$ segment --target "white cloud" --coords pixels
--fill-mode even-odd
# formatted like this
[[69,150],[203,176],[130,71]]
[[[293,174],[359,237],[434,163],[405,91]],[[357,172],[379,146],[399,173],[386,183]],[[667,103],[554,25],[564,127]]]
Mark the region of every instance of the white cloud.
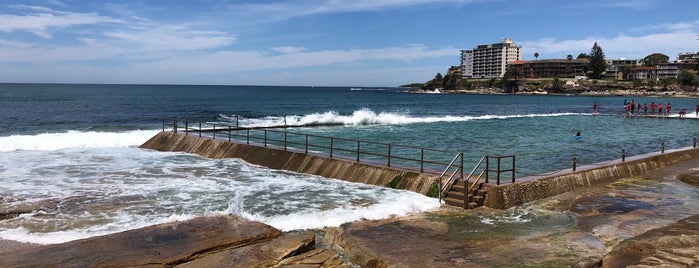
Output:
[[272,50],[281,53],[296,53],[304,51],[305,49],[306,48],[302,47],[284,46],[280,47],[273,47]]
[[228,6],[228,10],[236,15],[232,17],[245,17],[254,20],[271,20],[278,21],[298,17],[322,14],[348,13],[351,12],[363,12],[367,11],[371,12],[427,5],[462,5],[471,3],[493,1],[491,0],[384,0],[380,1],[374,0],[305,0],[301,1],[292,1],[281,3],[241,4],[235,4]]
[[206,31],[190,30],[183,26],[158,26],[158,27],[147,29],[139,29],[127,31],[116,31],[103,33],[105,36],[128,42],[129,44],[136,45],[142,52],[157,51],[164,51],[177,50],[181,51],[202,50],[224,47],[233,44],[237,39],[220,31]]
[[588,37],[583,39],[569,40],[558,40],[554,38],[545,38],[537,40],[521,42],[523,49],[524,58],[531,58],[534,52],[539,52],[541,58],[565,58],[568,53],[576,57],[581,53],[589,53],[594,43],[597,42],[604,51],[606,58],[642,58],[653,53],[662,53],[667,55],[672,59],[676,58],[677,53],[697,50],[696,33],[689,31],[678,31],[673,32],[656,33],[637,36],[633,36],[621,34],[614,37]]
[[43,7],[29,6],[13,6],[16,8],[32,10],[39,13],[20,15],[0,14],[0,31],[4,32],[25,31],[30,32],[44,38],[51,38],[53,34],[51,30],[57,28],[64,28],[81,25],[85,25],[103,23],[110,23],[121,22],[118,20],[96,14],[86,13],[62,12]]

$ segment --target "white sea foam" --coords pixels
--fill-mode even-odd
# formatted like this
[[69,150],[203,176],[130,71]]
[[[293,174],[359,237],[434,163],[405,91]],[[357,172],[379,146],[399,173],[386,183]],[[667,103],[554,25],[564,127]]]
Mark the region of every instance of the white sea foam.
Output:
[[258,213],[254,213],[244,212],[238,215],[242,216],[251,220],[263,222],[283,231],[288,231],[304,229],[310,229],[326,227],[337,227],[344,223],[359,220],[372,220],[403,216],[429,210],[434,209],[439,207],[439,201],[416,193],[400,191],[387,194],[375,204],[363,205],[348,205],[326,210],[315,209],[283,215],[265,216]]
[[134,130],[132,131],[120,132],[70,131],[62,133],[47,133],[35,135],[14,135],[6,137],[0,137],[0,152],[7,152],[21,150],[53,151],[70,148],[113,148],[137,146],[142,144],[158,132],[155,130]]
[[0,209],[12,209],[21,206],[32,208],[32,212],[23,214],[16,218],[0,221],[0,238],[42,244],[58,243],[207,215],[232,214],[266,223],[282,230],[289,230],[336,226],[349,221],[392,217],[428,210],[439,206],[438,200],[411,192],[354,183],[291,172],[269,169],[249,164],[237,159],[209,159],[191,154],[142,150],[134,147],[112,148],[67,149],[50,151],[20,150],[0,153],[0,194],[4,200],[0,205]]
[[[347,125],[351,126],[362,125],[375,125],[379,124],[392,125],[423,123],[452,122],[460,122],[476,120],[491,120],[521,118],[546,117],[550,117],[576,115],[586,115],[581,113],[554,113],[532,114],[496,115],[481,115],[477,116],[467,115],[419,116],[404,113],[382,112],[376,112],[365,108],[353,112],[347,116],[334,111],[329,111],[321,113],[313,113],[305,115],[275,116],[270,116],[259,118],[246,118],[240,119],[239,124],[246,127],[260,127],[285,125],[296,126],[333,125]],[[229,116],[221,116],[224,118],[232,118]]]

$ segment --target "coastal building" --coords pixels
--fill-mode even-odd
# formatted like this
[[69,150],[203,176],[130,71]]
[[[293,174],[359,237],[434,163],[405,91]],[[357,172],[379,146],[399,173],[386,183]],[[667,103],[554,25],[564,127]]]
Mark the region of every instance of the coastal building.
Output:
[[678,78],[679,70],[679,64],[677,63],[663,63],[658,65],[657,75],[657,79],[660,80],[671,78]]
[[448,69],[448,73],[447,74],[451,76],[463,77],[462,70],[461,66],[452,66]]
[[519,74],[527,78],[538,78],[571,77],[582,76],[586,74],[588,63],[588,59],[577,59],[573,60],[563,59],[545,59],[539,60],[528,61],[520,60],[512,62],[508,66],[515,68]]
[[654,66],[639,66],[641,67],[636,67],[630,70],[631,75],[632,79],[637,80],[657,80],[658,78],[657,73],[658,75],[658,67]]
[[695,70],[699,64],[699,52],[686,52],[682,53],[679,53],[677,62],[679,71],[686,71]]
[[461,50],[461,61],[462,77],[465,78],[472,78],[473,76],[473,50]]
[[479,45],[475,48],[471,50],[461,50],[461,65],[464,78],[497,78],[502,77],[506,70],[507,64],[516,61],[521,60],[521,46],[517,46],[510,38],[504,38],[501,43]]
[[630,70],[638,66],[642,66],[644,62],[640,59],[631,59],[622,58],[618,59],[605,60],[607,65],[604,73],[604,77],[606,78],[620,80],[628,80],[633,79]]

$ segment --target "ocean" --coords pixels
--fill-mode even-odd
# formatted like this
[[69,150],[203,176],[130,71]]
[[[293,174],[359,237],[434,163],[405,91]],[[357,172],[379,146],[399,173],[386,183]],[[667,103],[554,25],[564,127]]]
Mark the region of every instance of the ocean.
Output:
[[[0,216],[14,210],[17,215],[0,217],[0,239],[46,244],[63,242],[200,216],[231,213],[268,224],[285,231],[333,226],[361,219],[379,219],[432,210],[440,206],[438,200],[410,192],[354,183],[256,166],[237,159],[208,159],[195,155],[176,152],[157,152],[137,147],[163,129],[163,121],[170,122],[175,118],[208,124],[237,124],[244,126],[296,125],[293,132],[462,152],[466,170],[470,170],[483,155],[516,155],[517,177],[547,173],[570,168],[574,156],[578,166],[596,164],[620,158],[623,149],[628,157],[666,150],[690,147],[699,131],[694,109],[699,99],[639,96],[583,96],[430,94],[410,93],[398,88],[161,85],[0,84]],[[633,100],[643,103],[671,103],[674,117],[682,107],[688,111],[687,120],[623,116],[622,103]],[[598,114],[593,113],[593,102],[598,104]],[[580,131],[582,138],[573,138]]]

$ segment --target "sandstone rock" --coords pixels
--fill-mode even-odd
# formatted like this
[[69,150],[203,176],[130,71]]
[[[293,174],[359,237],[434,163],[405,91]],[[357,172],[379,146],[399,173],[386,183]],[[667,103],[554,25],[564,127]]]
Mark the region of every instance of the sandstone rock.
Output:
[[665,227],[651,230],[640,235],[621,242],[616,246],[602,259],[602,267],[625,267],[629,266],[640,267],[652,266],[673,267],[694,267],[699,265],[699,215],[695,215],[681,220]]
[[689,172],[677,175],[676,178],[688,184],[696,187],[699,186],[699,170],[694,169],[693,168],[691,172]]
[[231,248],[237,248],[270,240],[281,235],[281,231],[264,224],[250,221],[234,216],[219,216],[196,218],[188,221],[168,223],[114,234],[73,241],[61,244],[49,245],[6,253],[0,255],[0,267],[132,267],[136,266],[145,267],[164,267],[183,263],[196,258]]
[[299,254],[313,249],[314,243],[314,234],[310,232],[298,234],[287,234],[270,241],[253,245],[233,249],[215,253],[201,258],[196,259],[178,266],[178,268],[201,267],[272,267],[276,265],[285,258]]

